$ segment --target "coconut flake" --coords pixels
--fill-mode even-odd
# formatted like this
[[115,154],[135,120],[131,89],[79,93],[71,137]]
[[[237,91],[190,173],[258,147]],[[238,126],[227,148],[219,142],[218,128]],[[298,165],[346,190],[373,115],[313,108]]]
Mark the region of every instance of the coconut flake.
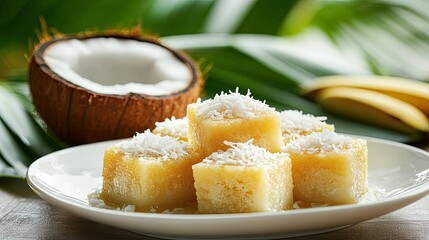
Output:
[[384,199],[388,194],[386,191],[386,189],[374,186],[370,187],[368,187],[368,190],[363,197],[359,202],[360,204],[364,203],[368,203],[378,201]]
[[161,214],[178,214],[185,213],[187,212],[185,208],[175,208],[171,210],[169,209],[164,210]]
[[44,58],[49,68],[67,81],[96,93],[105,94],[127,95],[131,93],[151,95],[153,96],[166,95],[178,92],[184,89],[188,86],[191,79],[191,73],[185,63],[181,62],[177,57],[168,50],[158,45],[146,42],[108,37],[97,37],[84,40],[73,39],[61,41],[48,47],[44,53]]
[[280,111],[281,121],[281,128],[282,132],[286,132],[292,135],[297,134],[299,135],[300,132],[311,132],[324,127],[327,125],[325,122],[328,118],[324,116],[316,116],[309,114],[305,114],[301,111],[293,110],[286,110],[281,112]]
[[301,209],[300,203],[301,204],[303,203],[301,201],[297,201],[293,203],[293,209]]
[[174,116],[170,119],[166,118],[165,121],[161,122],[157,122],[155,123],[156,127],[153,131],[162,135],[166,135],[174,137],[177,137],[181,139],[187,139],[188,129],[188,120],[185,116],[185,118],[177,119]]
[[331,131],[326,130],[322,132],[316,132],[300,138],[287,144],[284,149],[287,152],[300,153],[315,154],[319,153],[323,154],[332,152],[333,153],[339,153],[345,150],[350,150],[354,149],[355,140],[347,136],[342,135]]
[[226,141],[223,143],[231,147],[225,151],[220,151],[213,153],[202,161],[203,164],[227,165],[244,166],[260,166],[271,165],[273,164],[272,160],[277,161],[279,155],[289,156],[284,153],[270,153],[264,148],[259,147],[252,144],[253,139],[252,139],[244,143],[235,143]]
[[275,111],[274,108],[269,107],[266,103],[255,99],[251,96],[250,90],[248,90],[247,94],[243,95],[239,93],[237,88],[235,92],[230,91],[228,95],[222,91],[221,94],[216,94],[214,98],[203,101],[202,103],[200,99],[196,103],[196,115],[205,119],[210,119],[216,121],[226,119],[241,118],[246,119],[250,119],[259,116],[268,111]]
[[[101,198],[100,199],[101,190],[96,190],[96,191],[89,193],[87,197],[89,204],[90,205],[94,207],[101,208],[109,208]],[[116,209],[112,207],[111,207],[111,209]]]
[[126,205],[122,210],[122,211],[127,212],[134,212],[136,208],[135,205]]
[[180,159],[184,156],[188,154],[187,150],[188,146],[187,142],[180,141],[176,138],[168,136],[162,136],[158,134],[154,134],[149,130],[147,130],[143,133],[137,133],[131,140],[127,140],[123,141],[116,145],[121,150],[127,155],[137,156],[142,159],[151,158],[162,160],[175,160]]
[[89,205],[93,207],[105,209],[110,209],[122,211],[127,212],[134,212],[135,210],[135,206],[133,205],[127,205],[123,207],[110,206],[106,204],[105,204],[104,200],[102,200],[100,196],[101,192],[99,189],[95,191],[88,194],[87,197]]

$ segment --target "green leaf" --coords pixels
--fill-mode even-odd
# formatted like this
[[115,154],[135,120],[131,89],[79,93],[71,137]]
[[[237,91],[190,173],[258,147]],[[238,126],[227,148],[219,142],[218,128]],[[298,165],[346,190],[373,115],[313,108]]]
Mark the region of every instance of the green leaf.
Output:
[[297,2],[284,21],[282,26],[279,32],[279,35],[288,36],[297,34],[305,30],[309,24],[312,20],[319,7],[319,0],[302,0]]
[[[299,89],[301,85],[315,77],[323,76],[327,74],[370,74],[369,70],[364,68],[364,64],[357,67],[355,61],[342,54],[327,41],[318,41],[321,39],[309,37],[305,42],[300,39],[296,41],[286,40],[276,37],[252,35],[191,35],[164,38],[170,45],[187,50],[195,59],[204,58],[207,63],[213,65],[206,83],[206,98],[222,91],[234,90],[237,86],[242,90],[250,89],[257,99],[266,100],[271,105],[280,110],[287,109],[298,109],[311,114],[328,116],[329,122],[335,124],[338,131],[344,133],[376,137],[405,142],[413,141],[422,136],[408,135],[339,117],[328,113],[316,104],[300,96]],[[320,61],[319,53],[313,49],[322,49],[326,56],[326,61]],[[337,71],[334,66],[342,66]],[[335,64],[326,64],[327,61]],[[322,42],[329,45],[324,46]]]
[[28,166],[38,158],[61,148],[60,143],[49,136],[43,127],[43,124],[34,111],[34,107],[31,102],[27,83],[26,81],[25,74],[19,73],[3,80],[0,84],[0,158],[0,176],[7,177],[24,177]]
[[269,1],[255,1],[254,5],[251,9],[247,14],[236,31],[236,33],[253,33],[264,34],[277,35],[282,27],[283,22],[290,11],[300,0],[271,0]]
[[199,1],[193,0],[157,0],[152,7],[152,12],[147,15],[140,15],[142,19],[143,28],[161,36],[184,34],[199,33],[203,31],[207,20],[207,16],[212,9],[216,1],[212,0]]
[[38,126],[39,127],[31,116],[24,108],[20,101],[16,96],[16,95],[9,91],[4,86],[0,85],[0,102],[3,102],[2,107],[0,107],[0,118],[8,127],[20,140],[20,141],[30,149],[38,156],[42,156],[53,151],[54,150],[50,144],[47,144],[45,139],[40,136],[42,131],[38,130]]
[[[246,67],[250,61],[256,62],[260,65],[264,65],[267,69],[271,69],[271,76],[269,80],[298,86],[318,76],[341,74],[366,75],[372,74],[364,60],[345,54],[332,44],[328,38],[318,30],[314,29],[297,37],[287,39],[276,37],[263,35],[233,34],[210,34],[186,35],[162,38],[170,45],[180,49],[185,49],[192,53],[196,58],[223,58],[218,64],[228,65],[232,68],[239,68]],[[243,52],[245,56],[250,56],[253,60],[245,60],[245,58],[233,59],[226,55],[229,53],[223,54],[219,48],[229,46]],[[255,72],[260,72],[251,65],[248,66]],[[290,81],[283,81],[285,77]]]
[[1,155],[0,156],[0,177],[14,177],[18,176],[18,175],[13,167],[12,167],[5,161]]
[[391,0],[376,0],[370,1],[366,0],[356,1],[331,1],[325,0],[320,2],[320,8],[315,15],[311,24],[316,27],[322,29],[339,47],[342,51],[353,52],[357,55],[361,55],[373,69],[377,73],[421,80],[429,80],[429,47],[429,18],[427,14],[427,9],[429,9],[429,2],[424,0],[399,1]]
[[[17,176],[24,177],[27,170],[27,166],[29,166],[34,159],[34,157],[22,148],[11,133],[4,123],[0,120],[0,153],[8,164],[13,167],[16,172]],[[3,174],[7,174],[9,172],[2,172]],[[8,168],[4,168],[4,170],[8,171]]]
[[27,74],[25,71],[21,70],[9,75],[2,80],[1,78],[0,81],[0,85],[2,85],[14,94],[20,101],[24,108],[25,108],[27,112],[31,113],[35,119],[39,122],[39,121],[34,105],[33,105],[31,96],[27,80]]

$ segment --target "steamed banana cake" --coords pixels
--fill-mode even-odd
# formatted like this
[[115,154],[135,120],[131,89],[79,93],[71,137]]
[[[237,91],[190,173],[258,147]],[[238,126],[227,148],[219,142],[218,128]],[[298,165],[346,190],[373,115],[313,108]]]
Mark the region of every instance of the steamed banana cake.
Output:
[[265,148],[269,151],[274,152],[279,152],[282,146],[280,124],[280,114],[263,102],[253,99],[248,91],[247,95],[242,95],[236,91],[228,94],[221,93],[213,98],[205,101],[198,100],[197,103],[188,105],[187,112],[187,117],[189,122],[188,139],[191,145],[205,157],[219,150],[225,150],[229,147],[223,143],[224,141],[237,142],[245,142],[253,138],[253,144]]
[[198,203],[198,209],[199,213],[237,213],[250,212],[273,211],[291,209],[293,204],[293,197],[292,192],[293,186],[291,168],[291,163],[288,154],[282,153],[271,153],[264,149],[253,145],[251,141],[244,143],[238,143],[224,142],[229,149],[211,154],[201,162],[193,166],[193,172]]
[[192,175],[192,165],[200,161],[199,155],[191,151],[187,143],[168,136],[162,136],[154,134],[148,130],[143,133],[135,135],[133,139],[122,142],[105,150],[103,172],[103,186],[101,196],[107,203],[119,206],[134,205],[137,211],[160,211],[171,208],[181,207],[191,202],[195,203],[196,199],[193,176]]
[[355,139],[329,131],[323,131],[310,134],[289,143],[285,148],[285,152],[289,153],[292,161],[292,168],[294,187],[294,200],[309,204],[313,203],[330,204],[345,204],[356,203],[363,197],[367,190],[367,158],[368,160],[367,142],[362,139]]
[[282,137],[285,144],[286,144],[303,136],[305,136],[314,132],[321,132],[325,130],[334,131],[335,129],[334,125],[328,124],[326,123],[327,117],[323,116],[316,116],[309,114],[305,114],[301,111],[293,110],[285,110],[280,112],[281,120],[281,125]]

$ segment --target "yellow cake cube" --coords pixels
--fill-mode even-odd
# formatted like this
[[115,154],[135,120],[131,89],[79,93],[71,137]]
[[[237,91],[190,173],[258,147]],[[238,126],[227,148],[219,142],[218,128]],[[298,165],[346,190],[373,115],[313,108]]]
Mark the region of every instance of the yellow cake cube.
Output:
[[324,131],[305,136],[291,142],[285,147],[285,151],[289,153],[292,161],[292,169],[294,185],[294,200],[307,204],[315,203],[332,205],[337,204],[346,204],[357,203],[364,195],[367,191],[367,161],[368,157],[366,140],[360,139],[355,139],[328,131]]
[[192,173],[192,165],[198,163],[201,159],[198,154],[193,153],[189,148],[187,143],[179,141],[175,138],[165,137],[147,131],[141,134],[137,134],[132,140],[124,141],[117,145],[107,148],[105,152],[103,170],[103,186],[101,194],[101,198],[110,205],[115,205],[121,207],[128,205],[134,205],[137,211],[161,211],[179,207],[183,207],[189,203],[196,202],[196,198],[193,178]]
[[165,121],[161,122],[156,122],[155,124],[156,126],[152,133],[163,135],[161,136],[170,136],[176,138],[177,138],[182,141],[188,141],[187,137],[188,133],[188,121],[186,117],[185,118],[177,119],[174,117],[170,118],[172,119],[165,119]]
[[282,137],[285,144],[286,144],[301,137],[305,136],[314,132],[321,132],[325,130],[334,131],[335,129],[334,125],[325,123],[327,118],[323,116],[314,116],[310,114],[305,114],[301,111],[293,110],[286,110],[281,112],[280,111],[281,121],[281,125]]
[[262,148],[253,145],[249,142],[245,143],[235,143],[225,142],[230,148],[224,152],[220,151],[212,154],[199,163],[193,166],[193,172],[198,203],[198,213],[237,213],[271,211],[275,211],[291,209],[293,205],[293,197],[292,192],[293,186],[291,168],[291,162],[288,154],[282,153],[271,153]]
[[188,139],[190,144],[205,157],[219,150],[225,150],[229,147],[222,143],[225,141],[236,142],[245,142],[253,138],[253,144],[267,149],[272,152],[279,152],[283,144],[281,139],[280,122],[280,118],[279,113],[264,103],[250,97],[250,95],[242,95],[236,92],[231,92],[233,93],[217,95],[212,99],[188,105],[187,112],[187,117],[189,122]]

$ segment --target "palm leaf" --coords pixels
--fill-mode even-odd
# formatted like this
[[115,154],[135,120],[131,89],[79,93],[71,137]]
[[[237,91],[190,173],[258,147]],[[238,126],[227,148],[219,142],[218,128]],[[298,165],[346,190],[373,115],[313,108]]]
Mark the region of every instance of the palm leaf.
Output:
[[[341,63],[343,67],[335,73],[335,68],[328,68],[323,61],[310,61],[320,54],[310,47],[313,43],[299,39],[295,42],[277,37],[246,35],[206,35],[176,36],[162,39],[174,47],[187,50],[196,59],[203,58],[213,66],[206,84],[207,93],[206,97],[212,97],[216,92],[232,90],[239,86],[242,90],[250,89],[255,97],[268,102],[279,109],[299,109],[312,114],[328,116],[330,122],[335,124],[340,132],[384,138],[404,142],[414,141],[422,136],[408,135],[341,118],[328,113],[316,104],[299,96],[300,84],[326,74],[368,74],[370,70],[363,67],[356,67],[354,61],[350,60],[336,49],[325,46],[320,46],[320,41],[315,40],[316,48],[331,49],[326,51],[335,51],[329,54],[331,61]],[[301,56],[299,67],[296,60],[296,56]]]
[[[27,170],[27,166],[31,163],[34,158],[30,152],[30,154],[24,150],[22,146],[19,145],[19,141],[15,140],[13,135],[11,134],[9,130],[3,122],[0,122],[0,136],[2,136],[0,139],[0,152],[3,157],[4,161],[9,165],[14,168],[14,169],[18,176],[24,177]],[[5,169],[8,170],[8,168]]]
[[32,117],[23,107],[20,101],[14,94],[3,87],[0,87],[0,102],[6,103],[0,109],[0,117],[4,123],[11,131],[15,135],[19,138],[19,140],[38,156],[42,156],[53,151],[50,145],[45,143],[45,141],[40,141],[40,132],[37,128],[37,124]]
[[290,0],[286,1],[282,0],[271,0],[269,1],[255,1],[253,6],[249,10],[243,19],[238,27],[235,31],[235,33],[251,33],[264,34],[277,35],[282,25],[285,18],[294,7],[300,0]]
[[11,77],[11,81],[5,81],[0,84],[0,100],[1,104],[0,109],[0,176],[14,176],[25,177],[27,168],[33,161],[42,156],[61,148],[60,143],[50,137],[42,126],[42,122],[38,119],[37,115],[31,114],[33,108],[28,97],[28,85],[24,82],[20,82],[19,77]]
[[429,9],[429,2],[424,0],[400,1],[393,0],[353,1],[320,1],[320,8],[315,15],[311,25],[323,30],[340,49],[362,56],[375,73],[383,75],[391,75],[421,80],[429,80],[429,28],[429,17],[425,9]]
[[18,175],[15,169],[5,161],[1,155],[0,156],[0,177],[14,177],[18,176]]

